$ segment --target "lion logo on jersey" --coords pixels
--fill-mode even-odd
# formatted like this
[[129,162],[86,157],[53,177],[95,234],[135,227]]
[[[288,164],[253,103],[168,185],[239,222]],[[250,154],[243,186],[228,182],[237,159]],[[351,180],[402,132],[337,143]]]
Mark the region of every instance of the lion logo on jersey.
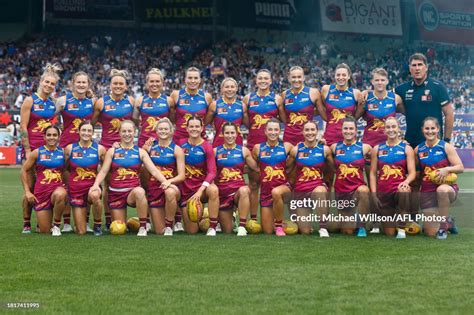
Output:
[[108,132],[109,134],[114,133],[118,133],[120,129],[121,121],[117,118],[115,118],[110,121],[111,128],[109,128]]
[[269,182],[273,180],[273,178],[280,179],[285,179],[284,169],[282,168],[274,168],[270,166],[266,166],[264,170],[265,176],[262,181],[265,182]]
[[319,178],[320,179],[322,178],[321,173],[316,169],[308,167],[303,167],[302,170],[303,176],[298,180],[301,181],[307,181],[314,180]]
[[337,123],[341,120],[346,118],[346,114],[345,112],[338,109],[334,109],[331,111],[331,115],[332,117],[329,122],[332,123]]
[[340,175],[339,173],[338,179],[346,179],[348,176],[353,177],[358,177],[359,173],[357,168],[352,166],[350,163],[348,167],[346,164],[341,164],[340,166],[339,164]]
[[368,130],[373,131],[378,131],[380,129],[384,128],[384,121],[383,121],[379,119],[374,119],[373,124],[372,126],[368,128]]
[[392,175],[393,177],[393,179],[402,178],[403,178],[402,171],[401,167],[393,167],[393,168],[388,165],[384,165],[381,170],[383,174],[381,175],[380,179],[383,180],[388,180]]
[[221,177],[220,181],[223,182],[227,182],[231,180],[242,180],[242,176],[240,171],[238,169],[230,168],[223,168],[221,172],[222,177]]
[[431,167],[425,166],[424,171],[423,170],[424,175],[422,180],[425,181],[431,181],[431,177],[430,179],[431,173],[436,172],[436,168],[435,167]]
[[190,178],[195,177],[204,176],[204,175],[201,169],[195,167],[190,165],[186,165],[185,167],[186,173],[186,178]]
[[137,172],[131,169],[125,168],[121,168],[117,169],[117,171],[118,176],[115,178],[118,180],[126,180],[128,175],[128,179],[136,178],[138,177]]
[[71,133],[77,133],[79,128],[79,126],[82,122],[82,119],[78,118],[75,118],[72,122],[73,128],[68,132]]
[[96,173],[93,171],[89,171],[81,167],[78,167],[76,170],[77,176],[74,177],[73,181],[77,181],[82,180],[95,178],[96,177]]
[[36,122],[36,127],[35,127],[31,130],[36,133],[43,133],[46,128],[52,125],[50,121],[43,119],[41,119]]
[[190,118],[192,118],[193,115],[189,113],[185,113],[183,117],[183,123],[181,124],[181,128],[185,128],[187,127],[187,123]]
[[268,122],[269,118],[264,115],[262,115],[258,114],[253,117],[253,123],[251,129],[259,129]]
[[147,126],[145,127],[145,131],[149,132],[150,131],[154,130],[156,126],[157,121],[153,116],[152,118],[151,116],[146,119]]
[[62,180],[61,175],[62,174],[58,171],[49,169],[47,169],[42,172],[44,176],[45,177],[41,180],[41,184],[49,184],[52,182],[59,182]]
[[290,121],[289,121],[288,125],[291,126],[300,125],[304,125],[308,120],[308,118],[306,114],[299,115],[295,113],[290,113],[289,118]]

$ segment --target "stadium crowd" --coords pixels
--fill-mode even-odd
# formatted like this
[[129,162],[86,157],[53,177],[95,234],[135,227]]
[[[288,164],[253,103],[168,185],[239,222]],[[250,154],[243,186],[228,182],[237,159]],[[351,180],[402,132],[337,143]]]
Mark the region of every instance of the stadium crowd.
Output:
[[[183,75],[185,67],[193,65],[203,70],[203,88],[215,98],[219,90],[219,83],[224,76],[235,77],[239,85],[239,95],[244,95],[255,89],[253,79],[258,69],[267,68],[273,72],[273,90],[280,91],[287,87],[286,74],[289,68],[294,65],[300,65],[305,69],[307,85],[318,88],[330,82],[334,75],[334,66],[342,60],[349,64],[353,71],[353,84],[360,89],[370,88],[370,71],[376,67],[382,67],[388,70],[391,88],[398,85],[409,77],[406,61],[411,54],[417,51],[426,53],[430,64],[430,75],[440,80],[447,86],[450,97],[455,105],[457,113],[471,113],[474,94],[471,87],[474,79],[470,52],[467,47],[434,45],[426,46],[392,47],[378,51],[373,50],[363,54],[341,49],[336,43],[335,38],[327,38],[322,44],[312,43],[262,43],[254,41],[243,41],[227,40],[211,45],[193,39],[154,44],[135,39],[128,42],[116,40],[110,36],[94,36],[84,41],[75,41],[57,36],[43,35],[34,40],[26,40],[0,45],[0,110],[19,108],[25,96],[30,95],[37,85],[36,79],[41,73],[42,66],[48,61],[59,62],[64,68],[55,96],[63,95],[70,85],[72,74],[80,70],[90,74],[95,84],[95,95],[104,95],[108,90],[107,74],[111,68],[128,69],[132,78],[130,86],[132,96],[137,97],[143,94],[143,84],[146,71],[152,67],[160,68],[166,76],[164,91],[168,93],[183,86]],[[360,47],[364,42],[354,43],[354,47]]]

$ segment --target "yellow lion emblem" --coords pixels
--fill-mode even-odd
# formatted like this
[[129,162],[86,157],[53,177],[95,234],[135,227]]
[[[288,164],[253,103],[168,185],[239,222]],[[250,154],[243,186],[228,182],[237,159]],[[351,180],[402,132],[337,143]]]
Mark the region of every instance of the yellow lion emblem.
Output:
[[74,177],[73,181],[77,181],[81,180],[94,178],[96,177],[96,173],[93,171],[88,171],[81,167],[78,167],[76,170],[77,176]]
[[77,133],[79,128],[79,126],[82,122],[82,119],[78,118],[75,118],[72,122],[73,128],[68,132],[73,133]]
[[[174,177],[173,174],[173,169],[171,169],[163,167],[157,167],[158,169],[166,179],[169,179]],[[151,176],[150,181],[157,181],[156,178],[152,177]]]
[[318,178],[321,179],[322,177],[321,173],[316,169],[315,169],[308,167],[303,167],[302,171],[303,175],[299,180],[300,181],[306,181],[318,179]]
[[377,131],[382,128],[384,128],[384,121],[378,119],[374,119],[373,124],[372,126],[368,128],[368,130],[373,131]]
[[268,166],[264,168],[265,176],[262,181],[264,182],[268,182],[273,180],[274,176],[277,179],[283,179],[285,178],[284,169],[282,168],[274,168],[270,166]]
[[181,124],[181,128],[185,128],[187,127],[187,123],[188,121],[193,115],[189,113],[185,113],[183,117],[183,123]]
[[338,109],[333,109],[331,112],[332,117],[329,122],[332,123],[337,123],[341,120],[346,118],[346,114],[345,112]]
[[382,180],[388,180],[392,175],[393,177],[393,179],[399,178],[403,178],[402,172],[400,167],[395,167],[393,168],[388,165],[384,165],[381,171],[382,171],[383,175],[379,178]]
[[41,184],[49,184],[54,181],[55,182],[59,182],[62,180],[61,175],[62,174],[58,171],[54,171],[49,169],[47,169],[42,172],[44,176],[45,177],[41,180]]
[[253,117],[253,122],[251,129],[259,129],[268,122],[269,118],[264,116],[262,116],[259,114],[258,114]]
[[339,173],[338,179],[344,179],[348,177],[349,175],[352,177],[357,177],[359,174],[358,170],[356,167],[348,166],[345,164],[341,164],[340,166],[339,164],[340,175]]
[[238,170],[231,168],[223,168],[221,172],[222,177],[220,181],[223,182],[227,182],[231,180],[241,180],[242,178],[241,172]]
[[157,121],[153,116],[152,118],[151,116],[146,119],[147,126],[145,127],[145,131],[149,132],[150,131],[154,130],[156,126]]
[[125,168],[121,168],[117,169],[117,171],[118,176],[115,178],[118,180],[123,180],[127,179],[127,176],[129,176],[128,179],[130,179],[138,177],[137,172],[131,169]]
[[289,118],[290,122],[287,124],[290,126],[300,125],[304,125],[308,120],[307,114],[299,115],[295,113],[290,113]]
[[186,174],[186,178],[190,178],[195,177],[204,176],[203,171],[195,167],[188,165],[185,166]]
[[33,132],[37,132],[41,133],[44,132],[45,129],[51,125],[52,125],[50,121],[43,119],[41,119],[36,122],[36,128],[35,126],[32,130]]
[[424,171],[423,181],[431,181],[431,177],[430,179],[431,173],[436,172],[436,168],[435,167],[431,168],[427,166],[425,166]]
[[115,118],[110,121],[111,128],[109,128],[108,132],[109,134],[114,133],[118,133],[120,129],[121,121],[117,118]]

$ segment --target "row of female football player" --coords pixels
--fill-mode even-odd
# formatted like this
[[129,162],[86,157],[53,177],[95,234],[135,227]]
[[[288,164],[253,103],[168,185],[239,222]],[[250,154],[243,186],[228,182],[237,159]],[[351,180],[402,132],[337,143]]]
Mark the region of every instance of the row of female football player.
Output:
[[[53,160],[69,159],[69,175],[66,171],[67,184],[89,180],[88,185],[68,189],[70,205],[82,212],[77,231],[84,234],[87,220],[84,216],[89,202],[94,205],[95,231],[100,234],[100,196],[103,195],[107,226],[112,219],[124,219],[127,204],[137,205],[141,225],[146,227],[147,197],[155,189],[156,198],[149,203],[164,211],[150,211],[157,233],[172,234],[172,223],[178,231],[181,224],[180,211],[176,211],[178,196],[182,206],[191,198],[209,200],[210,227],[208,234],[213,235],[219,219],[225,233],[231,231],[231,212],[218,211],[239,204],[240,214],[239,235],[245,234],[243,228],[250,208],[250,219],[257,219],[259,187],[262,225],[264,232],[282,235],[283,195],[289,191],[285,166],[292,151],[301,176],[296,176],[295,191],[299,182],[310,182],[304,190],[327,191],[332,182],[332,148],[336,170],[335,191],[341,193],[356,192],[359,196],[359,212],[363,213],[369,206],[368,188],[363,179],[364,158],[372,152],[372,167],[376,172],[371,180],[372,191],[378,191],[377,179],[385,178],[393,185],[395,178],[402,178],[395,192],[406,192],[415,176],[411,166],[410,147],[401,142],[391,143],[384,122],[395,115],[396,108],[403,112],[403,106],[398,96],[386,90],[388,79],[384,69],[376,69],[373,73],[374,90],[361,92],[349,86],[351,72],[347,65],[339,64],[335,72],[335,84],[323,86],[322,91],[304,86],[304,73],[301,67],[292,67],[289,72],[291,87],[280,96],[270,91],[271,72],[261,69],[256,76],[257,91],[246,96],[240,101],[237,96],[237,82],[229,77],[222,82],[221,97],[215,101],[200,89],[201,77],[198,69],[190,68],[185,72],[185,89],[172,92],[169,97],[162,95],[163,76],[157,68],[150,70],[146,78],[147,94],[137,100],[127,95],[127,75],[125,71],[111,70],[111,94],[95,100],[90,93],[90,78],[82,72],[74,74],[72,92],[54,101],[50,98],[59,79],[56,66],[50,64],[41,78],[37,93],[26,99],[21,110],[22,139],[27,159],[22,174],[25,189],[24,208],[24,231],[29,232],[31,205],[39,213],[40,231],[49,231],[51,212],[45,211],[57,204],[65,203],[67,192],[49,184],[62,182]],[[440,148],[443,158],[423,159],[430,170],[437,168],[442,177],[451,172],[462,172],[462,164],[454,149],[447,143],[435,140],[429,143],[421,145],[422,153],[431,156],[432,147]],[[217,170],[209,157],[213,150],[202,137],[203,126],[213,122],[216,132],[213,145],[218,165],[217,182],[227,183],[219,189],[213,182]],[[312,141],[307,139],[305,129],[318,129],[312,120],[318,112],[326,122],[324,137],[327,148],[318,143],[316,132]],[[64,129],[58,142],[65,152],[48,142],[48,134],[55,133],[56,128],[48,128],[58,111],[62,114]],[[97,121],[102,124],[101,146],[81,137],[80,127],[90,129]],[[243,174],[235,167],[226,167],[241,161],[249,165],[249,185],[231,193],[233,186],[243,183]],[[363,142],[356,142],[356,120],[349,118],[353,113],[356,118],[364,115],[367,121]],[[403,150],[407,169],[391,167],[399,157],[390,152]],[[163,142],[159,131],[160,125],[170,133],[175,124],[172,142]],[[182,212],[187,233],[197,233],[197,225],[190,222],[186,212]],[[425,189],[455,194],[456,186],[441,185]],[[248,125],[247,148],[242,147],[240,124]],[[321,162],[321,152],[313,156],[316,147],[322,149],[324,169],[318,169],[315,160]],[[236,129],[234,143],[225,137],[226,129]],[[284,142],[279,142],[280,122],[285,123]],[[139,126],[138,146],[133,145],[134,126]],[[53,232],[58,235],[60,216],[55,214]],[[185,160],[185,172],[172,165],[181,159]],[[97,156],[105,158],[101,170],[97,176]],[[326,222],[320,222],[320,236],[327,236]],[[437,121],[429,120],[425,124],[433,124],[431,134],[440,129]],[[152,164],[160,165],[163,160],[171,164],[159,171]],[[386,160],[385,168],[377,168],[376,160]],[[138,186],[132,189],[127,185],[141,182],[148,192]],[[138,171],[142,162],[150,173]],[[364,237],[365,229],[360,225],[358,234]],[[327,186],[321,178],[323,173],[328,180]],[[105,177],[104,190],[98,186]],[[59,205],[57,213],[68,209]],[[399,128],[396,118],[388,120],[393,123]],[[140,229],[139,235],[146,235],[146,230]],[[345,233],[352,233],[353,228],[346,228]],[[176,200],[167,207],[167,200]],[[36,164],[36,179],[32,170]],[[310,231],[302,226],[303,233]],[[230,200],[220,200],[224,195]],[[383,203],[376,198],[376,205]],[[446,230],[442,224],[439,231]],[[59,150],[55,158],[54,150]]]

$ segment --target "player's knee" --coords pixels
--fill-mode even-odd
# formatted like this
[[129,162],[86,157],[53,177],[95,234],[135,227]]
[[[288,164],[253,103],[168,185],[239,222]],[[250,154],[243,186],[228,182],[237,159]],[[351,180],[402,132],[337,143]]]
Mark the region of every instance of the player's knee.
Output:
[[166,202],[172,202],[172,201],[177,199],[177,192],[173,189],[167,189],[164,191]]
[[214,184],[212,184],[208,186],[206,190],[207,190],[207,194],[210,199],[213,199],[218,198],[218,189],[216,185]]
[[241,187],[240,187],[238,191],[240,197],[248,198],[250,194],[250,190],[249,187],[245,186]]
[[359,186],[357,189],[357,192],[362,193],[368,193],[370,191],[368,187],[364,185],[363,186]]
[[448,193],[452,191],[452,188],[450,186],[446,185],[441,185],[437,187],[436,192],[439,193]]
[[134,190],[135,197],[138,199],[145,198],[145,193],[144,189],[140,187],[136,187]]

